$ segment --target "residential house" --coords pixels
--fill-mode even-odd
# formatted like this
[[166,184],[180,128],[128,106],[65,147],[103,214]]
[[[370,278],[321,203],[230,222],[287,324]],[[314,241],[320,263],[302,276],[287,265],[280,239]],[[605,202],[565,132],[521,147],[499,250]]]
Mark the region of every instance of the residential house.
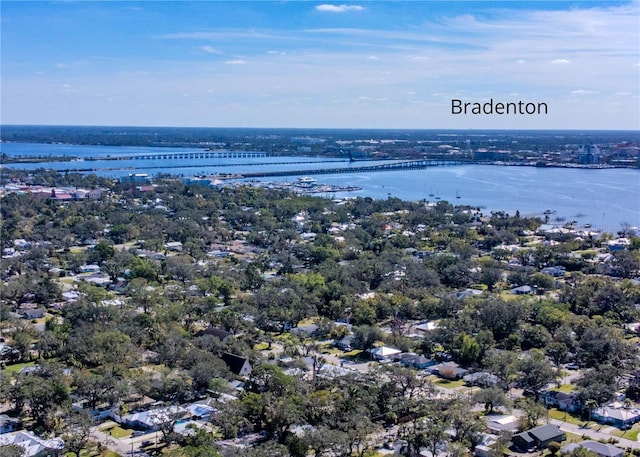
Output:
[[581,403],[578,398],[577,394],[573,392],[567,393],[555,390],[549,390],[542,392],[540,396],[547,406],[556,407],[561,411],[575,412],[581,409]]
[[21,423],[19,419],[10,417],[5,414],[0,414],[0,434],[3,434],[13,432],[20,428]]
[[352,346],[354,337],[351,335],[346,335],[348,336],[345,336],[341,339],[334,342],[335,346],[343,351],[348,352],[352,350],[353,348]]
[[109,276],[105,274],[101,273],[91,273],[84,276],[77,277],[79,280],[90,283],[97,286],[106,287],[112,282]]
[[488,372],[475,372],[463,376],[463,379],[467,385],[472,386],[476,386],[487,387],[494,386],[498,384],[500,380],[497,376],[492,374]]
[[533,293],[533,289],[531,286],[527,285],[523,285],[523,286],[516,287],[512,289],[511,288],[511,293],[515,295],[528,295]]
[[518,418],[512,415],[489,415],[484,417],[487,422],[487,427],[489,431],[499,434],[503,432],[512,432],[517,430],[519,423]]
[[599,457],[623,457],[624,453],[624,450],[612,445],[589,440],[578,443],[572,443],[562,448],[560,453],[567,454],[572,452],[577,448],[581,447],[593,452]]
[[63,455],[64,442],[59,438],[45,440],[27,431],[17,431],[19,432],[7,433],[0,436],[0,446],[9,445],[17,445],[24,449],[23,457],[51,457]]
[[306,241],[310,241],[310,242],[315,240],[317,236],[317,234],[312,232],[305,232],[300,234],[302,240]]
[[475,289],[467,288],[468,289],[453,292],[449,294],[457,299],[462,300],[468,298],[484,294],[483,293],[483,291]]
[[44,310],[40,308],[36,308],[34,309],[26,309],[22,310],[22,315],[24,319],[26,319],[30,320],[43,318],[45,314]]
[[479,436],[479,441],[474,449],[474,457],[494,457],[495,455],[494,447],[500,437],[497,435],[485,433],[481,433]]
[[239,376],[249,376],[252,370],[252,366],[247,358],[224,352],[222,355],[222,360],[226,363],[229,368],[231,372]]
[[213,336],[217,338],[222,342],[226,342],[233,334],[221,328],[212,326],[196,333],[196,336],[200,336],[209,335]]
[[534,449],[545,449],[551,441],[561,442],[566,439],[565,434],[555,425],[550,424],[534,428],[530,430],[517,434],[512,437],[512,443],[515,448],[522,452],[528,452]]
[[102,421],[108,419],[108,418],[115,419],[117,415],[117,407],[111,407],[107,404],[102,404],[92,408],[88,400],[83,399],[76,402],[72,403],[72,409],[76,411],[85,413],[94,421]]
[[308,324],[310,325],[300,326],[295,328],[290,331],[302,338],[310,338],[316,335],[319,330],[319,326],[315,324]]
[[166,259],[166,255],[160,252],[147,250],[138,250],[137,252],[137,256],[141,258],[148,258],[152,260],[159,261],[165,260]]
[[101,271],[100,266],[99,266],[95,264],[86,265],[86,264],[78,267],[78,271],[81,273],[98,273]]
[[468,370],[460,367],[457,363],[449,361],[434,365],[429,367],[428,370],[431,374],[434,374],[442,378],[449,379],[462,379],[468,372]]
[[103,189],[92,189],[88,191],[87,197],[88,199],[95,200],[99,199],[102,197]]
[[210,401],[205,400],[205,401],[198,402],[187,405],[186,408],[189,412],[191,418],[201,420],[208,420],[217,411],[214,407],[210,405]]
[[159,431],[162,425],[170,421],[174,421],[178,418],[181,418],[189,414],[188,410],[179,406],[171,406],[169,407],[159,408],[127,415],[121,418],[122,424],[130,428],[151,431]]
[[389,360],[394,356],[399,354],[403,351],[390,347],[384,346],[379,346],[381,347],[374,348],[369,351],[372,359],[380,361]]
[[183,250],[183,246],[181,242],[177,241],[179,242],[168,242],[164,244],[165,249],[170,250],[168,251],[180,252]]
[[79,292],[72,290],[67,291],[62,293],[62,297],[65,301],[69,302],[73,302],[77,301],[80,296]]
[[303,357],[302,360],[305,364],[307,373],[303,374],[310,380],[314,375],[314,370],[317,377],[328,379],[333,379],[337,377],[346,376],[354,372],[341,366],[337,366],[329,363],[318,363],[317,357]]
[[622,429],[630,428],[635,423],[640,421],[640,409],[634,408],[629,409],[621,407],[615,403],[611,405],[605,406],[595,409],[592,413],[592,419],[603,424],[609,424]]
[[438,327],[438,322],[436,321],[431,321],[422,323],[413,326],[413,331],[422,336],[423,336],[437,329]]
[[404,366],[420,369],[424,369],[430,366],[435,365],[436,362],[432,359],[427,358],[421,355],[414,353],[401,353],[394,357],[397,361],[401,362]]
[[565,275],[566,271],[564,267],[560,266],[549,266],[551,267],[546,267],[541,270],[541,272],[549,275],[553,277],[561,277]]

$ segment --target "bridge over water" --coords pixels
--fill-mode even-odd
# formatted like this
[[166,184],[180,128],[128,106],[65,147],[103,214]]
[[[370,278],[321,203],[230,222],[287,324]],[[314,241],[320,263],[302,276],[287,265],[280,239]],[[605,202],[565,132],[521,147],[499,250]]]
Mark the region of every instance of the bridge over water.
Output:
[[129,160],[166,160],[189,159],[202,159],[255,158],[267,157],[268,153],[261,151],[231,151],[221,150],[215,151],[204,150],[200,151],[189,151],[164,153],[137,154],[122,156],[104,156],[87,158],[83,159],[88,161],[107,160],[120,161]]
[[331,174],[347,174],[377,172],[392,171],[413,170],[429,168],[439,166],[451,166],[460,165],[469,162],[458,160],[414,160],[410,161],[406,161],[364,166],[353,166],[338,168],[325,168],[301,170],[275,171],[269,171],[237,174],[235,177],[249,178],[274,177]]
[[[370,165],[356,165],[361,163],[377,161],[350,162],[349,165],[338,168],[321,168],[290,170],[246,172],[215,173],[218,177],[235,179],[313,175],[334,174],[347,174],[422,169],[439,166],[451,166],[471,163],[471,161],[465,160],[435,159],[424,159],[422,160],[409,160]],[[126,170],[143,172],[158,169],[170,173],[171,167],[165,164],[161,165],[118,166],[112,167],[87,167],[63,169],[57,169],[58,172],[78,172],[85,173],[89,172],[122,171]],[[210,164],[204,163],[179,165],[178,168],[213,168],[240,167],[278,166],[299,164],[314,165],[314,163],[297,161],[289,162],[252,163],[236,164]],[[317,164],[325,164],[329,162],[349,162],[342,159],[321,161]]]

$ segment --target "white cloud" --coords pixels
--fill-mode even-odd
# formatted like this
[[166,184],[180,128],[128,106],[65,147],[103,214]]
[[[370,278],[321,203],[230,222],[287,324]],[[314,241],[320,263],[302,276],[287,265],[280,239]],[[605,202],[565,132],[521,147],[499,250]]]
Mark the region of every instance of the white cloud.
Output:
[[[318,126],[336,125],[420,128],[427,125],[456,127],[456,120],[445,116],[452,97],[476,100],[517,95],[533,101],[555,100],[553,113],[546,119],[559,127],[602,128],[619,125],[628,128],[637,125],[638,42],[640,30],[637,26],[638,8],[616,7],[537,10],[533,1],[530,9],[494,8],[486,14],[405,18],[406,25],[380,28],[374,23],[361,22],[355,27],[311,28],[302,20],[297,28],[215,28],[153,36],[157,39],[192,40],[184,44],[189,53],[153,56],[123,67],[130,71],[145,68],[149,74],[118,71],[119,59],[99,61],[105,70],[84,80],[82,75],[65,81],[84,92],[94,87],[113,95],[113,122],[188,124],[207,119],[220,123],[293,126],[318,122]],[[32,106],[43,105],[42,100],[50,100],[49,106],[63,107],[67,117],[47,121],[73,123],[80,99],[54,98],[63,85],[52,90],[47,85],[63,77],[69,78],[67,66],[76,62],[63,60],[51,77],[3,81],[3,97],[15,112],[30,116],[22,95],[31,83],[35,88]],[[598,109],[613,99],[623,104],[623,115],[604,120]],[[158,92],[166,93],[184,111],[167,113],[155,102]],[[146,121],[136,121],[134,109],[128,119],[120,119],[130,99],[135,107],[144,100],[149,108],[136,114]],[[337,12],[357,11],[347,5],[321,5],[317,11]],[[202,100],[202,106],[197,109],[181,100],[184,87],[189,87],[192,100]],[[228,118],[219,115],[212,107],[227,106],[233,114]],[[409,100],[432,104],[420,112]],[[202,53],[217,54],[223,48],[222,58],[202,59]],[[282,107],[280,111],[265,108],[270,100]],[[229,65],[224,72],[217,71],[222,63]],[[94,65],[78,68],[87,73]],[[216,90],[211,92],[212,74]],[[301,109],[292,109],[294,101]],[[545,127],[532,123],[531,128]],[[92,118],[85,122],[100,122]]]
[[346,5],[344,4],[340,5],[322,4],[315,7],[317,11],[325,12],[340,13],[352,11],[361,11],[365,9],[364,7],[356,5]]
[[223,53],[219,50],[211,46],[205,45],[198,48],[202,51],[209,54],[221,54]]

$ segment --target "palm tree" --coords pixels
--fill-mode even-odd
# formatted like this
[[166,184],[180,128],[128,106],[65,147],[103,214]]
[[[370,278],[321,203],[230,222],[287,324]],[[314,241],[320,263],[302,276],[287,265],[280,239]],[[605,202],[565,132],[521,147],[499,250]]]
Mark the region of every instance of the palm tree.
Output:
[[588,399],[585,403],[585,408],[588,412],[589,416],[589,421],[593,420],[592,419],[592,416],[593,410],[597,408],[599,406],[596,400],[592,399]]

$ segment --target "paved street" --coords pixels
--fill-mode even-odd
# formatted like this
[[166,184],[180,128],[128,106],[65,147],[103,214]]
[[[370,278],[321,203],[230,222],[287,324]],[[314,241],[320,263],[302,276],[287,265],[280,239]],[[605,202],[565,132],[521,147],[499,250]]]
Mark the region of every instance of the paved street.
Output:
[[624,448],[629,448],[640,449],[640,443],[624,438],[615,437],[609,434],[586,428],[573,424],[550,418],[549,423],[556,425],[563,431],[579,435],[584,435],[594,440],[601,440],[606,441],[613,437],[614,439],[618,440],[618,446]]

